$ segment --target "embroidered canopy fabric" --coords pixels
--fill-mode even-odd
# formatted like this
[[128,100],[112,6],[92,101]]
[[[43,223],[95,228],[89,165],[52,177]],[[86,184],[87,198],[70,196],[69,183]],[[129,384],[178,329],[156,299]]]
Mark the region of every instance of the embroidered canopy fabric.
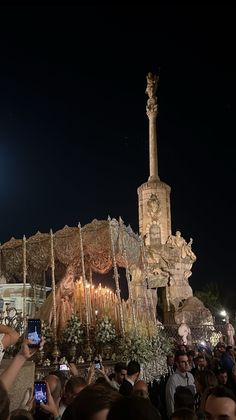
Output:
[[[133,264],[140,265],[141,257],[141,249],[139,236],[133,232],[130,226],[125,226],[122,220],[94,220],[81,228],[77,227],[70,227],[66,226],[53,234],[53,245],[55,265],[55,272],[59,272],[61,267],[67,268],[69,266],[73,267],[78,276],[82,274],[82,267],[80,233],[81,231],[82,246],[84,257],[85,271],[91,270],[100,273],[106,273],[113,267],[112,241],[114,245],[114,257],[118,266],[125,267]],[[51,266],[52,261],[51,252],[51,237],[50,233],[42,233],[38,232],[26,240],[26,252],[27,282],[41,284],[43,278],[42,273],[48,270]],[[23,282],[23,240],[13,238],[1,246],[1,272],[6,278],[8,282]],[[56,281],[61,276],[56,276]]]

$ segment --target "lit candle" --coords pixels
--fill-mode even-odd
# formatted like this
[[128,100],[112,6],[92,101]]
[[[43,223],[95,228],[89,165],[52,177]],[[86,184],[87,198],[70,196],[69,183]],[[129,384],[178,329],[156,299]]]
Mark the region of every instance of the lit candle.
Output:
[[94,305],[94,285],[92,285],[91,290],[91,304]]

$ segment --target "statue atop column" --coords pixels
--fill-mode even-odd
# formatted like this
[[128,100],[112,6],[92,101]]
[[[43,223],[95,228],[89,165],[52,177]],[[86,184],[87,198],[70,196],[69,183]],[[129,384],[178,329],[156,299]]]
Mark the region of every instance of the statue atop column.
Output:
[[159,76],[155,75],[153,75],[150,71],[146,77],[147,79],[147,87],[145,93],[147,93],[149,97],[149,99],[154,99],[156,98],[156,94],[159,78]]
[[156,94],[158,85],[159,77],[158,75],[154,75],[150,71],[146,77],[147,81],[147,86],[145,92],[148,96],[149,98],[147,102],[146,111],[147,111],[147,115],[149,115],[149,113],[157,113],[157,98]]

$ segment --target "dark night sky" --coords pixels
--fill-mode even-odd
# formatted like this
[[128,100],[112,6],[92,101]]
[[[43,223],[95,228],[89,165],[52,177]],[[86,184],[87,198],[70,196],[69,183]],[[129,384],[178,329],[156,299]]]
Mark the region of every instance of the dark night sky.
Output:
[[13,237],[32,236],[38,229],[42,232],[60,229],[66,224],[74,227],[79,221],[83,225],[95,219],[120,216],[138,232],[137,187],[148,180],[148,121],[145,113],[146,95],[146,74],[150,71],[155,72],[160,68],[158,133],[159,171],[160,179],[171,186],[172,230],[180,229],[186,240],[193,236],[193,249],[198,258],[194,266],[190,283],[195,290],[208,281],[233,287],[235,279],[235,207],[234,201],[235,181],[235,101],[236,87],[235,50],[235,25],[234,10],[230,6],[198,5],[141,6],[89,5],[80,9],[70,2],[8,2],[0,4],[0,212],[1,216],[0,239],[2,243]]

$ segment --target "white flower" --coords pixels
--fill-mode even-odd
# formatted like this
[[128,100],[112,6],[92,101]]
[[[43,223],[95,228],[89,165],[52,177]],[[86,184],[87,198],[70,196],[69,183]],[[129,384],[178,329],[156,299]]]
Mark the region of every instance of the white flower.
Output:
[[53,333],[52,329],[47,322],[42,320],[41,323],[41,328],[42,336],[45,338],[46,342],[50,343],[52,341]]
[[77,344],[82,341],[82,337],[83,333],[82,325],[77,315],[72,315],[71,319],[67,321],[67,323],[62,335],[63,339],[63,342],[67,343],[69,342],[70,343]]
[[102,343],[108,343],[114,340],[116,336],[116,333],[114,325],[112,321],[109,317],[105,316],[105,317],[98,321],[96,328],[96,341]]

